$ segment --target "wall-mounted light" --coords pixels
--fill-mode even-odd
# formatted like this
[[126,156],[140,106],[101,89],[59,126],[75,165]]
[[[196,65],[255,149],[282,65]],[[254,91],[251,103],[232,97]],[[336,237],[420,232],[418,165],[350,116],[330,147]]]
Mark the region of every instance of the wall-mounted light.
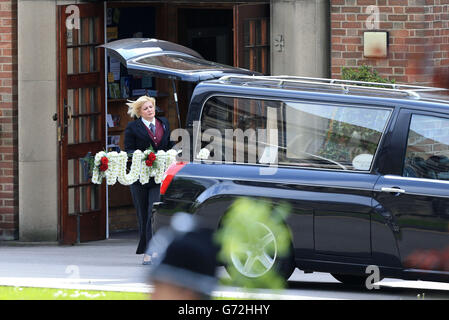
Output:
[[365,31],[364,34],[364,57],[373,58],[386,58],[388,55],[388,32],[384,31]]

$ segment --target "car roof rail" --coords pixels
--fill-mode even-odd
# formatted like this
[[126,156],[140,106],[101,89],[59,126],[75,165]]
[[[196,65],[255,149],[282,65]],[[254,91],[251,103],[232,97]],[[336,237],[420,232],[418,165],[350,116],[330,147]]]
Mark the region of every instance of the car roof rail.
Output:
[[238,84],[247,86],[279,88],[286,89],[302,89],[306,90],[321,89],[334,90],[348,94],[357,94],[384,95],[402,96],[415,99],[420,99],[419,93],[428,92],[446,91],[449,89],[412,85],[408,85],[392,83],[383,83],[348,80],[320,78],[291,76],[286,75],[272,76],[255,76],[233,75],[226,75],[217,80],[231,84]]

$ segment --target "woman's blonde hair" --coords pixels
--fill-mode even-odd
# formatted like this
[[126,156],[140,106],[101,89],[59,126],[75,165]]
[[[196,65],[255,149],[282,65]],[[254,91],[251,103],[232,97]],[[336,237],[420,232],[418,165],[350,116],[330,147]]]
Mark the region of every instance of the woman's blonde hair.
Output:
[[155,98],[147,96],[140,96],[136,101],[128,100],[128,103],[125,104],[128,106],[128,112],[127,112],[132,118],[135,117],[139,118],[141,115],[141,109],[143,105],[147,102],[152,102],[155,107],[156,107],[156,102]]

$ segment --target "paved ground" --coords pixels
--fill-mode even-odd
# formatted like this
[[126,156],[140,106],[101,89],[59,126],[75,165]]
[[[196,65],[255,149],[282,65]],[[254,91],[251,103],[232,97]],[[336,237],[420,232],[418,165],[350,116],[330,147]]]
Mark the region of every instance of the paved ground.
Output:
[[118,233],[107,240],[84,243],[71,246],[60,246],[56,244],[35,245],[7,242],[3,242],[0,251],[0,285],[10,285],[64,288],[98,288],[102,290],[118,290],[140,292],[147,292],[150,287],[146,279],[148,267],[141,264],[142,256],[134,254],[137,244],[137,233]]
[[[153,286],[146,280],[150,266],[141,265],[142,256],[134,254],[138,242],[136,233],[120,233],[111,235],[111,239],[80,244],[72,246],[60,246],[56,244],[34,244],[15,242],[0,242],[0,285],[35,287],[68,288],[114,291],[151,292]],[[386,279],[380,282],[380,289],[371,291],[349,289],[341,284],[326,273],[305,274],[297,269],[290,279],[288,289],[276,293],[266,290],[259,290],[255,293],[248,293],[238,288],[218,287],[214,294],[216,296],[271,299],[416,299],[418,295],[424,293],[429,297],[449,299],[449,284],[417,281],[409,281]],[[218,274],[226,276],[226,272],[221,268]]]

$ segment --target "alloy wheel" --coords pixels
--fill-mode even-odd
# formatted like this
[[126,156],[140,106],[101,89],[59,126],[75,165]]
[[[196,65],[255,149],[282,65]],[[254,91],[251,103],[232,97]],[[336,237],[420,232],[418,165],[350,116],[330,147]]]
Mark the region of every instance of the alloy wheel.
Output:
[[276,261],[278,251],[277,248],[276,238],[272,231],[264,224],[257,222],[257,239],[249,242],[250,243],[240,243],[236,249],[231,252],[231,261],[238,272],[247,277],[251,278],[255,278],[263,276],[266,273],[272,268]]

